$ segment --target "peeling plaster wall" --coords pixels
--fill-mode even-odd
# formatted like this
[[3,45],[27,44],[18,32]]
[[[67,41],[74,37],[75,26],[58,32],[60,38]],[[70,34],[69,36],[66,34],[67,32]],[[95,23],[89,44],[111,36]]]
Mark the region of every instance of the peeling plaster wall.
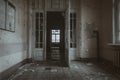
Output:
[[101,13],[102,17],[101,15],[102,21],[102,27],[100,29],[100,43],[101,41],[100,45],[101,57],[110,61],[112,61],[113,58],[111,57],[113,56],[112,52],[113,52],[111,48],[110,47],[109,45],[108,47],[108,43],[112,43],[112,0],[102,0],[102,12],[101,10],[102,14]]
[[81,40],[82,38],[81,43],[80,57],[83,58],[96,58],[97,56],[97,44],[96,40],[97,41],[95,36],[93,35],[93,31],[96,30],[100,29],[98,28],[101,27],[100,22],[100,10],[101,12],[100,6],[101,2],[100,4],[100,0],[81,0]]
[[0,72],[1,72],[7,69],[20,62],[27,58],[27,15],[26,17],[27,13],[27,7],[26,0],[10,0],[10,2],[14,5],[16,9],[15,24],[15,32],[11,32],[2,30],[0,30]]
[[91,33],[93,30],[97,30],[99,33],[99,49],[100,57],[108,60],[111,61],[113,60],[113,55],[112,51],[113,52],[111,48],[111,47],[107,44],[112,43],[112,24],[113,26],[112,21],[112,2],[114,1],[110,0],[81,0],[81,6],[80,4],[81,10],[81,27],[82,25],[81,30],[81,40],[82,38],[80,49],[81,47],[80,52],[80,57],[83,58],[93,58],[97,56],[97,49],[96,38],[91,36],[93,34]]

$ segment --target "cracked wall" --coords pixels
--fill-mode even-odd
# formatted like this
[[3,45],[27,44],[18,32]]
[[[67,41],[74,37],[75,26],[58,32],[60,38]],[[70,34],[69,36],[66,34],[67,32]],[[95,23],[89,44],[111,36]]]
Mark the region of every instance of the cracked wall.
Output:
[[80,57],[83,58],[96,58],[97,56],[97,41],[96,37],[95,37],[93,32],[96,31],[98,31],[101,26],[100,21],[100,9],[101,11],[100,6],[100,0],[81,0],[81,40],[82,38],[81,42],[81,46]]

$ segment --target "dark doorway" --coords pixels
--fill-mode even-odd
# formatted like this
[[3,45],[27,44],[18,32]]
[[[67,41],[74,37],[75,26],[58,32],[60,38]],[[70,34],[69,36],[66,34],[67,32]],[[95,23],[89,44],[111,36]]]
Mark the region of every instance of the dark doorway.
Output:
[[47,49],[47,54],[46,56],[48,61],[56,61],[64,64],[65,58],[65,17],[64,12],[47,12],[47,45],[46,43]]

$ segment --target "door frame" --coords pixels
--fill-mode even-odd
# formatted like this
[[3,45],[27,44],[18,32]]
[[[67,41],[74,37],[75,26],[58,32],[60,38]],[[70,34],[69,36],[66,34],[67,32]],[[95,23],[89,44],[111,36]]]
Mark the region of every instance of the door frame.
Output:
[[[48,37],[48,32],[47,31],[48,31],[48,29],[50,30],[52,30],[52,29],[56,29],[56,30],[59,29],[62,30],[62,34],[64,34],[65,35],[66,20],[65,20],[66,18],[65,17],[67,16],[65,15],[65,11],[48,11],[46,12],[46,44],[48,40],[47,37]],[[54,12],[58,12],[60,14],[61,13],[61,14],[64,13],[64,24],[63,25],[64,25],[64,28],[52,28],[52,27],[51,28],[48,28],[48,24],[47,23],[48,20],[47,20],[47,17],[48,16],[47,13],[51,12],[51,13],[53,12],[54,13]],[[64,47],[63,48],[64,48],[64,50],[61,50],[64,51],[63,53],[65,54],[65,46],[66,44],[65,44],[65,36],[63,36],[64,37],[63,40],[64,40]],[[47,49],[48,48],[48,45],[46,45],[46,60],[47,60],[47,56],[48,56]],[[64,57],[63,55],[62,56]],[[52,34],[50,33],[50,34]],[[61,60],[62,61],[62,59]],[[50,31],[51,32],[51,31]],[[62,43],[61,44],[62,44]],[[61,48],[62,49],[62,48]],[[64,60],[65,60],[65,59]]]
[[[60,12],[64,12],[65,14],[65,50],[66,62],[68,66],[69,64],[69,37],[70,39],[69,34],[69,25],[70,27],[69,22],[69,13],[70,13],[68,9],[64,10],[66,9],[62,10],[64,9],[60,10],[58,10],[54,9],[56,10],[50,9],[52,10],[40,10],[43,12],[44,16],[44,21],[45,19],[44,24],[44,28],[45,26],[44,31],[44,36],[45,34],[44,39],[45,39],[44,48],[44,53],[42,54],[44,54],[43,58],[45,62],[47,60],[46,55],[47,55],[46,52],[46,41],[47,27],[47,23],[46,25],[47,21],[47,12],[52,11],[50,12],[54,11],[52,12],[58,12],[56,11]],[[33,37],[34,39],[34,29],[33,31],[34,27],[34,20],[32,19],[36,18],[34,16],[35,11],[40,11],[38,10],[33,10],[33,14],[32,12],[29,16],[31,17],[29,17],[30,19],[29,23],[30,21],[29,26],[30,24],[29,34],[29,58],[33,58],[34,46],[32,45],[35,45],[34,41]]]

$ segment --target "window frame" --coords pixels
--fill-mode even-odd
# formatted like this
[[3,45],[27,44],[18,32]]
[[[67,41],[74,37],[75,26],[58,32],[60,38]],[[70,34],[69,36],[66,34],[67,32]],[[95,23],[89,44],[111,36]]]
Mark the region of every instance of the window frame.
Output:
[[120,20],[120,1],[118,0],[113,0],[113,43],[115,44],[116,43],[120,43],[120,22],[119,24]]
[[38,49],[43,48],[44,48],[44,13],[41,11],[36,11],[35,14],[35,48],[40,48]]

